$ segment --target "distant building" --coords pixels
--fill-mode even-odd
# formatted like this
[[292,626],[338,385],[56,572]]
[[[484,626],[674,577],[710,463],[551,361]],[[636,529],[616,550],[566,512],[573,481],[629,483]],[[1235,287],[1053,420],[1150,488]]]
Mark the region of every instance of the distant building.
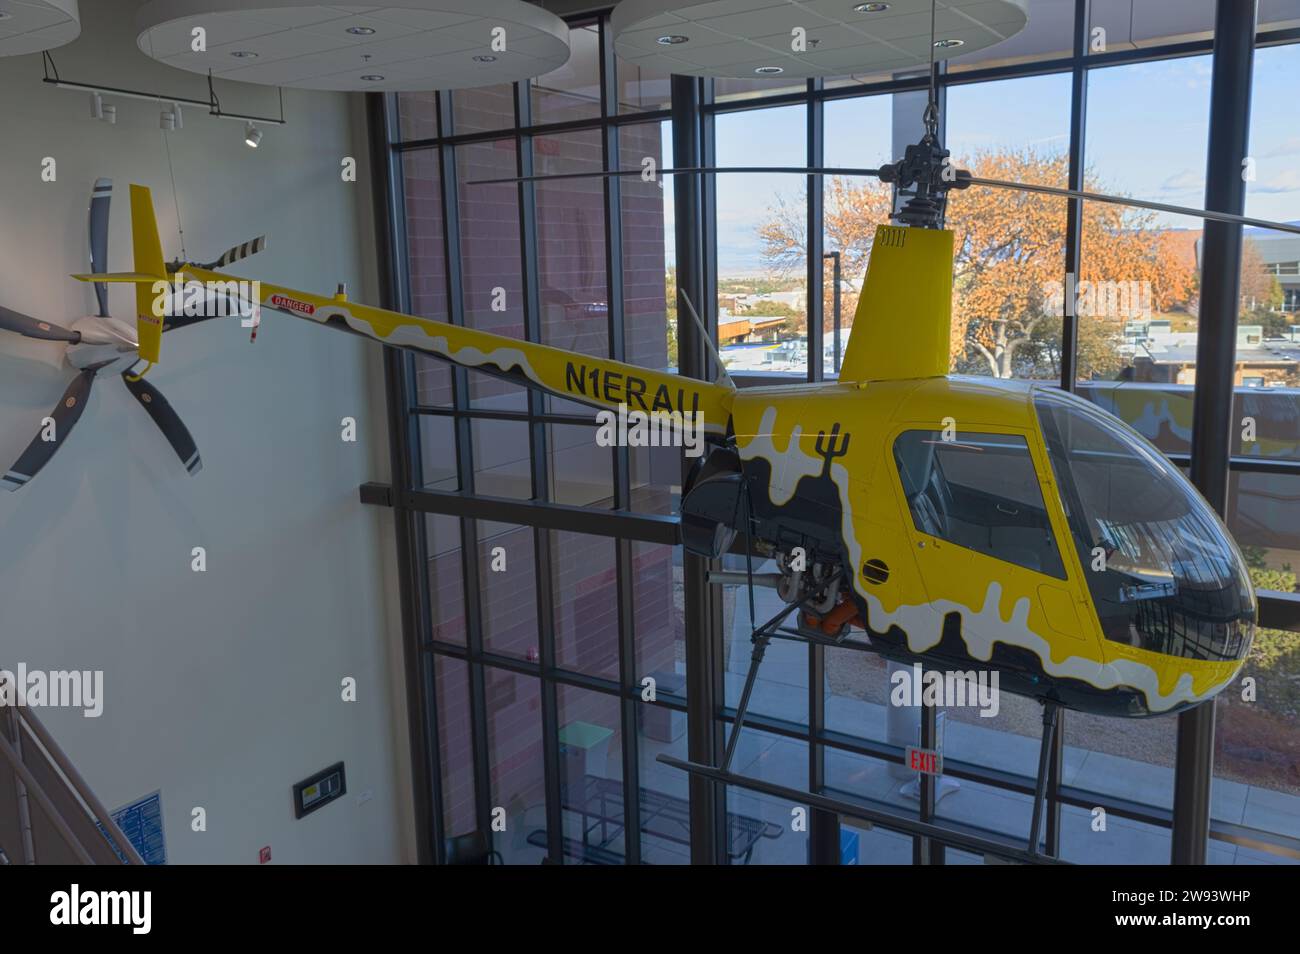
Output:
[[728,345],[776,341],[780,330],[786,320],[784,317],[745,316],[741,317],[720,314],[718,321],[718,337],[720,345]]
[[[1252,242],[1259,254],[1267,272],[1276,277],[1281,288],[1283,299],[1281,310],[1290,313],[1300,312],[1300,236],[1261,229],[1249,228],[1243,231],[1243,236]],[[1195,242],[1197,265],[1199,269],[1201,242],[1198,233],[1190,233],[1198,236]],[[1300,225],[1299,221],[1287,224]]]
[[1300,312],[1300,237],[1281,233],[1266,234],[1262,232],[1250,235],[1259,251],[1268,272],[1276,277],[1282,290],[1283,299],[1282,310],[1291,313]]
[[[1167,321],[1129,322],[1124,329],[1125,342],[1121,349],[1133,357],[1133,380],[1145,382],[1195,385],[1196,374],[1197,332],[1172,332]],[[1300,334],[1293,332],[1289,338],[1265,339],[1261,325],[1239,325],[1234,385],[1249,387],[1300,386]]]

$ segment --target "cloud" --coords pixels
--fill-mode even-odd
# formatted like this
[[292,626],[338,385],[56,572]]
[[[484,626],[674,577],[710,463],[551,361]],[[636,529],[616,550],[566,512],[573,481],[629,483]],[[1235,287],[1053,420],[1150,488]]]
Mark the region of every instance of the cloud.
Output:
[[1184,169],[1166,180],[1161,187],[1161,191],[1169,193],[1202,190],[1204,186],[1204,176],[1189,169]]
[[1257,154],[1255,158],[1270,158],[1296,156],[1300,154],[1300,136],[1291,136],[1269,149]]
[[1300,169],[1288,169],[1265,180],[1254,183],[1250,187],[1251,191],[1258,193],[1269,194],[1300,191]]

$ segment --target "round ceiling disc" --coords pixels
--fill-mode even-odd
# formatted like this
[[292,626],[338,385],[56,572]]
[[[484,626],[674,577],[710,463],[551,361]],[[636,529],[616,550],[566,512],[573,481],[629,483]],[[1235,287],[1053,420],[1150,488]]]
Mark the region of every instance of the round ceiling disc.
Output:
[[41,52],[59,47],[76,39],[82,31],[77,0],[0,0],[0,56],[11,56]]
[[[857,0],[622,0],[611,15],[617,53],[626,61],[659,71],[699,76],[749,78],[768,76],[803,78],[851,73],[901,71],[926,66],[930,59],[931,0],[896,0],[868,4]],[[933,55],[936,60],[993,46],[1021,31],[1027,22],[1026,0],[941,0],[936,11]]]
[[[388,3],[328,5],[310,0],[149,0],[137,14],[138,46],[146,55],[171,66],[227,80],[297,88],[345,91],[416,91],[478,87],[527,79],[560,67],[569,59],[568,28],[558,17],[522,0],[394,0]],[[201,29],[204,49],[196,50],[196,31]]]

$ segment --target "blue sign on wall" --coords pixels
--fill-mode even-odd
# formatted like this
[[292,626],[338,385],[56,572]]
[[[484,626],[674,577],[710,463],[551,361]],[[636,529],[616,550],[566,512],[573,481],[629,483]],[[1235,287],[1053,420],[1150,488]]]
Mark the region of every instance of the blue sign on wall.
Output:
[[[147,865],[162,865],[166,863],[166,850],[160,792],[155,792],[118,809],[111,813],[114,820]],[[125,857],[119,852],[124,862]]]
[[845,826],[841,826],[840,833],[841,865],[859,865],[859,837],[858,832]]

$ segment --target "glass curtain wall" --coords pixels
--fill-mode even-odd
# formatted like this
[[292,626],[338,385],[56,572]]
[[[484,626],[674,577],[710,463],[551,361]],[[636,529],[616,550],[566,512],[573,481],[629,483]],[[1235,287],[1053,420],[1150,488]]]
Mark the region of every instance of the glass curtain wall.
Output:
[[[660,752],[686,757],[681,554],[662,533],[678,505],[679,457],[597,447],[591,411],[416,357],[404,391],[418,430],[413,506],[433,511],[424,522],[420,591],[437,720],[435,781],[444,835],[482,828],[506,861],[685,862],[691,824],[686,777],[654,760]],[[477,178],[670,165],[673,133],[668,78],[624,67],[613,53],[605,19],[572,22],[573,58],[561,71],[512,87],[391,98],[407,305],[420,314],[661,369],[677,366],[673,183],[639,178],[477,186]],[[1139,429],[1178,464],[1188,463],[1201,221],[1079,205],[1080,243],[1066,242],[1068,201],[1040,196],[990,195],[973,189],[952,198],[948,223],[958,233],[951,368],[962,373],[1065,384]],[[1203,201],[1211,40],[1201,12],[1173,26],[1142,1],[1112,23],[1083,0],[1044,0],[1024,34],[938,70],[945,142],[959,165],[991,177],[1086,187],[1190,205]],[[705,240],[723,359],[740,386],[833,379],[849,334],[875,227],[889,216],[890,193],[870,179],[718,175]],[[866,651],[777,642],[768,651],[733,768],[749,776],[923,816],[902,748],[919,743],[919,713],[889,704],[890,666]],[[1244,265],[1236,409],[1256,426],[1234,446],[1229,522],[1263,591],[1295,591],[1300,552],[1295,487],[1300,481],[1300,284],[1291,245],[1250,233]],[[899,156],[918,135],[927,77],[854,75],[810,82],[703,81],[706,158],[717,164],[872,166]],[[1233,687],[1218,700],[1211,862],[1300,861],[1300,789],[1295,681],[1300,674],[1300,634],[1267,629],[1248,665],[1258,692],[1249,702]],[[1108,720],[1065,712],[1061,774],[1053,779],[1047,835],[1068,860],[1160,863],[1169,860],[1175,719]],[[935,816],[945,824],[1012,840],[1026,836],[1039,730],[1038,706],[1005,694],[997,715],[953,708],[938,716],[947,772]],[[1261,5],[1247,214],[1296,219],[1295,141],[1279,123],[1300,61],[1300,3]],[[727,834],[717,860],[733,863],[805,863],[813,841],[804,807],[732,786],[726,790]],[[705,717],[731,722],[748,658],[751,621],[744,589],[723,587],[723,696]],[[916,856],[911,838],[845,823],[838,830],[842,862],[896,864]],[[1073,288],[1077,345],[1070,349],[1063,302]],[[549,510],[556,502],[582,508],[590,520]],[[1106,808],[1109,827],[1095,831],[1094,807]],[[466,517],[459,499],[489,503]]]

